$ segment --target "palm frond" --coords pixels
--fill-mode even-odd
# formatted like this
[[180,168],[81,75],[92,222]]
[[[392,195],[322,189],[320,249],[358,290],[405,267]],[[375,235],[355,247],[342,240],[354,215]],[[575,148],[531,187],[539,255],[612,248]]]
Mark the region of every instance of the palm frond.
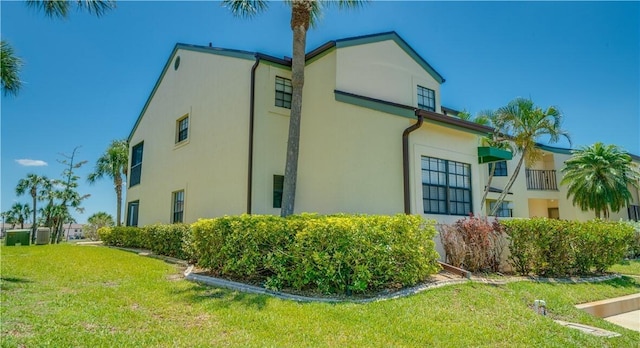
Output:
[[1,64],[0,68],[2,89],[5,95],[11,94],[16,95],[23,85],[19,77],[20,70],[22,66],[22,60],[14,54],[13,48],[10,44],[3,40],[0,44],[0,56]]
[[264,11],[268,8],[268,2],[263,0],[225,0],[220,4],[223,6],[229,8],[233,15],[238,17],[251,18],[260,13]]

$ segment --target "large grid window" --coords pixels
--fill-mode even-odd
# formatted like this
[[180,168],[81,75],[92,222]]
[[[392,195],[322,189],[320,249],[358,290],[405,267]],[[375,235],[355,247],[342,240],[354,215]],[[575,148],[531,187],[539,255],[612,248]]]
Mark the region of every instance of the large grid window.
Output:
[[291,109],[292,91],[292,86],[291,81],[292,80],[280,77],[276,77],[275,84],[275,106]]
[[417,88],[417,96],[418,108],[425,110],[435,112],[435,91],[418,85]]
[[274,175],[273,178],[273,208],[281,208],[282,202],[283,188],[284,180],[284,176],[280,175]]
[[177,191],[172,193],[172,223],[179,223],[183,222],[184,208],[184,191]]
[[471,183],[470,165],[469,164],[424,156],[421,161],[423,192],[423,201],[424,213],[437,214],[460,215],[467,215],[472,212]]
[[491,174],[491,170],[495,164],[495,169],[494,176],[508,176],[507,167],[507,162],[505,161],[499,161],[497,162],[489,163],[489,174]]
[[141,179],[141,171],[143,152],[143,141],[132,148],[131,161],[130,175],[129,182],[129,187],[135,186],[140,183]]
[[137,226],[138,224],[139,201],[133,201],[128,203],[127,210],[126,226]]
[[[508,206],[510,206],[510,202],[503,201],[499,206],[496,212],[495,216],[498,217],[512,217],[513,215],[513,210]],[[493,201],[489,201],[489,211],[493,210],[497,202]]]
[[176,121],[176,143],[179,143],[186,140],[188,138],[189,122],[189,116],[187,115],[183,117]]

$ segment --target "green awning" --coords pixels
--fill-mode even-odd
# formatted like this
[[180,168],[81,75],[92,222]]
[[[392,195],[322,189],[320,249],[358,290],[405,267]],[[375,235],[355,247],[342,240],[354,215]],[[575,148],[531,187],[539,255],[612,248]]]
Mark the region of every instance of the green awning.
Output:
[[478,147],[478,160],[480,164],[485,163],[501,161],[507,160],[511,160],[513,156],[510,151],[500,149],[492,147]]

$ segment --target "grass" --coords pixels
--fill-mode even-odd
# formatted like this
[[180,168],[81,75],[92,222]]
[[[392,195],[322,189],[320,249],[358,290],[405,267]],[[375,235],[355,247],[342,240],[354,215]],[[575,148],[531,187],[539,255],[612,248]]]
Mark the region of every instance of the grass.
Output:
[[[1,347],[36,347],[43,346],[66,347],[193,347],[226,346],[257,347],[321,347],[325,346],[374,347],[411,347],[418,346],[463,347],[471,346],[516,347],[540,346],[557,347],[637,347],[640,333],[624,329],[575,309],[574,304],[640,292],[640,283],[630,277],[596,284],[542,284],[521,282],[498,286],[470,283],[440,288],[403,298],[366,304],[343,303],[339,304],[299,303],[203,286],[178,278],[179,268],[161,261],[109,248],[64,244],[59,245],[1,248]],[[616,338],[600,338],[558,325],[551,318],[592,325],[623,334]],[[546,299],[550,317],[537,316],[530,308],[535,299]]]
[[628,275],[640,276],[640,259],[633,260],[626,260],[620,264],[615,265],[610,268],[609,271],[618,273]]

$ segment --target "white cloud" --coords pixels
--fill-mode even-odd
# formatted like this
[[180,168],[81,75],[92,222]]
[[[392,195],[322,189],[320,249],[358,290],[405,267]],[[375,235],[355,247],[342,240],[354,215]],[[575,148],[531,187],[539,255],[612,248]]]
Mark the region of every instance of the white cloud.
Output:
[[23,166],[46,166],[48,165],[47,162],[41,160],[25,159],[18,159],[14,161]]

